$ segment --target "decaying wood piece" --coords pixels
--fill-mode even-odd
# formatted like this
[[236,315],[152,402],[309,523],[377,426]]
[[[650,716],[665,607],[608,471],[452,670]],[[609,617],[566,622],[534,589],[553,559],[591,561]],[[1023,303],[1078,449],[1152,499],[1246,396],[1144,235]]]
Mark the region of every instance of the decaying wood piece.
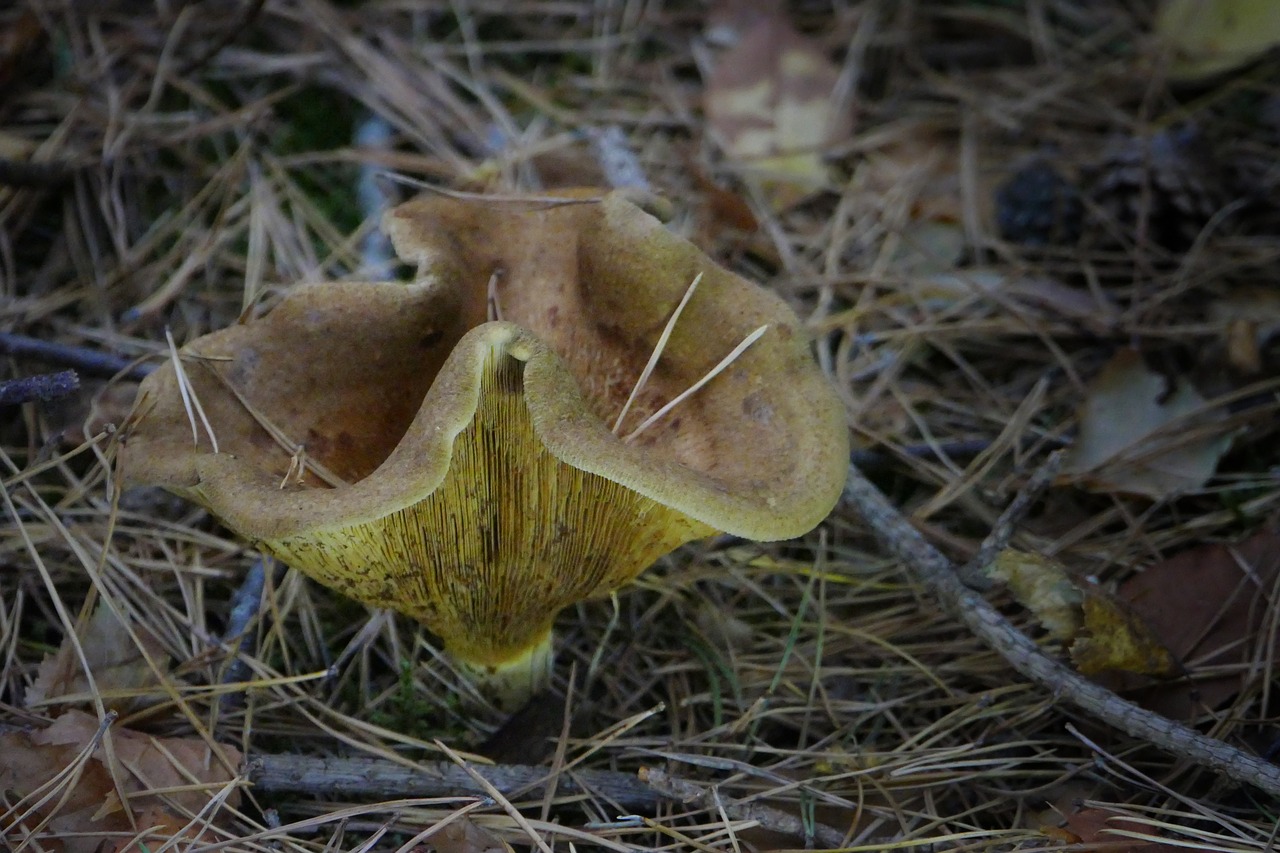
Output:
[[[449,761],[425,762],[409,766],[368,757],[320,757],[284,754],[266,754],[253,757],[247,764],[248,777],[256,790],[289,792],[330,797],[359,797],[388,798],[450,796],[486,796],[485,792],[462,766]],[[614,771],[582,770],[561,775],[556,784],[557,796],[563,798],[595,796],[626,811],[653,814],[662,799],[661,795],[632,774]],[[540,799],[548,781],[549,768],[521,765],[491,765],[474,768],[505,795]]]

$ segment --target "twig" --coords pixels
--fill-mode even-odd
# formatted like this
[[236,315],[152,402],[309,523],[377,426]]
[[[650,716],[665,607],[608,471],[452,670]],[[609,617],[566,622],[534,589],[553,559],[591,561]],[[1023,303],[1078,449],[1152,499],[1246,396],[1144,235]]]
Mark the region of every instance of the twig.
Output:
[[716,790],[673,776],[654,768],[645,768],[640,771],[640,778],[665,797],[689,804],[696,804],[710,809],[723,808],[725,814],[735,819],[754,821],[765,829],[816,842],[819,847],[837,849],[845,846],[845,836],[841,831],[816,821],[809,827],[797,816],[759,802],[726,801],[716,796]]
[[38,400],[45,401],[65,396],[80,388],[79,376],[71,369],[60,372],[13,379],[0,382],[0,405],[17,405]]
[[481,789],[485,791],[486,795],[498,804],[526,834],[542,853],[553,853],[552,849],[543,837],[539,835],[517,808],[510,801],[503,792],[471,766],[458,754],[437,738],[433,743],[452,760],[456,766],[464,770]]
[[1008,545],[1016,529],[1034,504],[1053,481],[1061,467],[1063,451],[1052,453],[1003,512],[973,558],[957,570],[958,577],[966,586],[979,591],[990,589],[994,584],[985,571]]
[[1146,742],[1242,783],[1249,783],[1273,795],[1280,796],[1280,768],[1259,757],[1139,707],[1045,655],[1035,643],[1020,632],[983,598],[962,584],[949,560],[931,546],[856,468],[850,469],[844,496],[883,545],[896,556],[943,607],[1004,658],[1019,673],[1097,719]]
[[[267,754],[254,757],[247,766],[249,777],[259,791],[292,792],[331,797],[383,797],[490,796],[465,769],[451,762],[424,762],[411,767],[379,759],[360,757],[318,757],[283,754]],[[661,800],[660,795],[631,774],[599,770],[581,770],[557,780],[557,798],[596,794],[625,810],[653,814]],[[482,768],[486,780],[500,792],[526,791],[531,796],[536,795],[547,782],[547,768],[523,765],[489,765]]]
[[178,69],[177,76],[185,78],[201,68],[237,39],[254,21],[262,11],[266,0],[249,0],[244,11],[238,20],[200,54],[190,60]]
[[155,370],[155,365],[138,363],[89,348],[52,342],[17,334],[0,332],[0,353],[36,359],[73,368],[85,374],[107,378],[118,376],[125,379],[140,380]]
[[609,185],[614,188],[632,188],[648,192],[652,189],[638,158],[629,146],[625,134],[619,126],[611,124],[601,128],[589,128],[586,132]]
[[[259,558],[254,562],[241,584],[232,595],[227,626],[223,636],[223,642],[236,643],[238,653],[232,660],[220,681],[224,684],[245,682],[252,671],[244,657],[252,653],[256,637],[249,629],[254,619],[258,616],[266,583],[266,570],[267,558]],[[238,691],[222,695],[221,708],[225,711],[234,709],[243,701],[244,691]]]
[[[888,467],[894,463],[900,456],[931,461],[940,461],[943,457],[954,459],[975,457],[989,449],[992,445],[991,439],[968,439],[934,444],[924,443],[907,445],[897,448],[895,455],[879,450],[855,450],[851,453],[850,462],[861,470],[873,470]],[[1043,437],[1036,440],[1040,446],[1059,448],[1069,445],[1069,439],[1057,437]]]

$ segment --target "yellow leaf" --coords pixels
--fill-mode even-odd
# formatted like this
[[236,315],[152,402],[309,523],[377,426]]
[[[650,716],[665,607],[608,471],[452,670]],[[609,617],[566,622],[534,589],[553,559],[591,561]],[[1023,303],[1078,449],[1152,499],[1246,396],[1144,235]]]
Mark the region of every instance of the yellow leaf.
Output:
[[1030,610],[1054,639],[1065,641],[1075,636],[1082,625],[1080,606],[1083,599],[1082,593],[1069,577],[1061,564],[1043,555],[1007,549],[999,554],[987,571],[988,577],[1004,582],[1018,603]]
[[1142,618],[1095,586],[1077,584],[1059,562],[1042,555],[1005,549],[986,570],[989,577],[1004,582],[1018,603],[1030,610],[1053,639],[1069,642],[1070,656],[1082,674],[1093,675],[1112,669],[1146,675],[1167,676],[1177,673],[1177,665],[1172,654],[1154,635]]
[[1160,42],[1172,51],[1171,75],[1178,78],[1204,77],[1228,70],[1255,58],[1280,42],[1280,8],[1274,0],[1165,0],[1156,18],[1155,33]]
[[1177,674],[1177,665],[1171,652],[1157,640],[1141,618],[1114,600],[1100,593],[1090,592],[1085,598],[1083,605],[1085,635],[1072,644],[1070,654],[1080,672],[1086,675],[1094,675],[1107,671],[1117,670],[1146,675],[1168,677]]

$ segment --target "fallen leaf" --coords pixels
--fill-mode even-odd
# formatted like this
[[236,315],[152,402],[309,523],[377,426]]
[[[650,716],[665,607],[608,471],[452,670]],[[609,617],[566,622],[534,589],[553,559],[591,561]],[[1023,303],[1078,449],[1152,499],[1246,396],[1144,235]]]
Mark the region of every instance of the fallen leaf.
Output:
[[1070,644],[1070,655],[1080,673],[1090,676],[1109,671],[1118,671],[1169,678],[1179,671],[1173,655],[1156,637],[1140,616],[1121,603],[1098,591],[1085,596],[1083,603],[1083,624],[1081,634]]
[[[99,695],[108,709],[122,712],[135,709],[160,700],[164,694],[154,689],[161,683],[157,673],[147,661],[148,657],[164,674],[171,660],[157,637],[144,626],[135,624],[134,630],[141,645],[136,644],[125,626],[105,603],[100,603],[80,634],[79,641]],[[36,677],[24,696],[25,706],[32,708],[55,703],[59,700],[78,696],[83,702],[90,691],[90,685],[74,645],[69,639],[65,639],[55,654],[46,656],[37,669]]]
[[740,194],[719,185],[713,180],[694,162],[688,160],[686,167],[698,190],[701,201],[712,224],[718,228],[727,228],[743,233],[749,233],[758,230],[759,223],[747,202]]
[[1171,53],[1170,76],[1184,79],[1205,77],[1228,70],[1256,58],[1280,42],[1280,16],[1276,12],[1275,0],[1165,0],[1157,15],[1154,30],[1158,45]]
[[1140,616],[1096,586],[1075,581],[1062,563],[1042,555],[1007,549],[998,555],[987,570],[988,577],[1003,582],[1017,601],[1032,613],[1052,638],[1066,643],[1072,660],[1084,675],[1117,670],[1148,675],[1170,676],[1179,671],[1173,655],[1160,641]]
[[691,156],[685,159],[685,166],[698,191],[692,197],[693,228],[689,239],[707,254],[724,257],[743,252],[754,255],[771,268],[783,265],[776,246],[768,236],[759,230],[759,223],[749,203],[741,193],[717,184]]
[[987,569],[987,577],[1003,582],[1018,603],[1032,612],[1052,638],[1065,642],[1076,636],[1083,623],[1081,608],[1083,594],[1059,563],[1042,555],[1010,549],[1001,552]]
[[[119,727],[109,730],[114,757],[113,765],[98,738],[100,726],[95,716],[72,710],[60,715],[47,729],[0,733],[0,786],[17,805],[5,818],[14,822],[0,825],[0,837],[34,839],[46,850],[62,853],[94,853],[101,850],[136,850],[138,846],[121,847],[135,832],[119,799],[117,787],[126,795],[138,829],[157,829],[155,838],[167,839],[182,831],[186,840],[211,840],[206,820],[197,822],[188,830],[190,816],[200,812],[234,777],[242,756],[233,747],[221,746],[217,757],[205,742],[196,738],[157,738]],[[230,807],[239,804],[238,791],[232,789],[225,800]],[[40,789],[56,777],[51,797]],[[33,836],[25,835],[47,818],[41,830]],[[74,766],[79,772],[65,773]]]
[[775,209],[786,209],[808,194],[830,183],[829,169],[823,158],[824,149],[852,133],[852,118],[835,97],[841,70],[828,58],[819,42],[796,31],[780,7],[752,16],[734,44],[721,54],[707,81],[703,100],[707,119],[728,156],[759,179]]
[[430,845],[439,853],[513,853],[511,846],[492,831],[477,824],[467,816],[453,821],[431,837]]
[[1181,662],[1190,679],[1154,685],[1141,685],[1133,678],[1116,686],[1136,691],[1133,697],[1147,708],[1176,719],[1191,719],[1217,707],[1247,687],[1250,680],[1266,678],[1266,670],[1252,663],[1280,655],[1280,636],[1269,631],[1276,618],[1274,592],[1280,573],[1280,532],[1264,529],[1238,545],[1211,544],[1193,548],[1147,568],[1121,585],[1118,591]]
[[1113,809],[1098,807],[1083,807],[1064,817],[1064,825],[1060,827],[1042,827],[1041,832],[1054,839],[1074,845],[1086,845],[1073,848],[1082,853],[1151,853],[1185,853],[1206,849],[1200,847],[1167,844],[1157,840],[1137,839],[1121,833],[1132,833],[1147,836],[1156,836],[1156,830],[1146,823],[1127,817]]
[[1092,491],[1131,493],[1159,499],[1202,488],[1215,472],[1219,459],[1229,448],[1233,437],[1214,424],[1222,415],[1204,412],[1206,401],[1187,382],[1178,382],[1170,394],[1165,378],[1147,370],[1138,351],[1122,349],[1091,384],[1079,414],[1079,434],[1064,463],[1062,480],[1079,484]]

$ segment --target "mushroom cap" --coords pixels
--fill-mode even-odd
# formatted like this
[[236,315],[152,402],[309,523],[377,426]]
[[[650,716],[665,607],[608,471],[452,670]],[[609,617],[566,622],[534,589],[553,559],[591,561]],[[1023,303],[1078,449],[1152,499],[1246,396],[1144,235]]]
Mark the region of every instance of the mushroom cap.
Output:
[[[609,593],[681,543],[719,531],[762,540],[798,536],[818,524],[838,499],[847,465],[848,441],[842,405],[811,359],[796,317],[779,298],[723,269],[617,193],[599,199],[505,202],[423,198],[389,212],[385,224],[401,257],[420,266],[414,283],[331,283],[295,287],[266,316],[201,337],[184,347],[182,376],[171,362],[144,381],[119,457],[125,482],[158,484],[196,500],[256,545],[320,581],[365,602],[415,616],[442,638],[449,652],[474,666],[497,668],[543,642],[559,609],[585,598]],[[754,328],[768,324],[765,334],[710,382],[629,443],[610,429],[688,283],[702,276],[622,432],[702,377]],[[181,387],[184,381],[203,409],[219,445],[215,454],[204,429],[194,441]],[[488,321],[491,300],[505,320]]]

